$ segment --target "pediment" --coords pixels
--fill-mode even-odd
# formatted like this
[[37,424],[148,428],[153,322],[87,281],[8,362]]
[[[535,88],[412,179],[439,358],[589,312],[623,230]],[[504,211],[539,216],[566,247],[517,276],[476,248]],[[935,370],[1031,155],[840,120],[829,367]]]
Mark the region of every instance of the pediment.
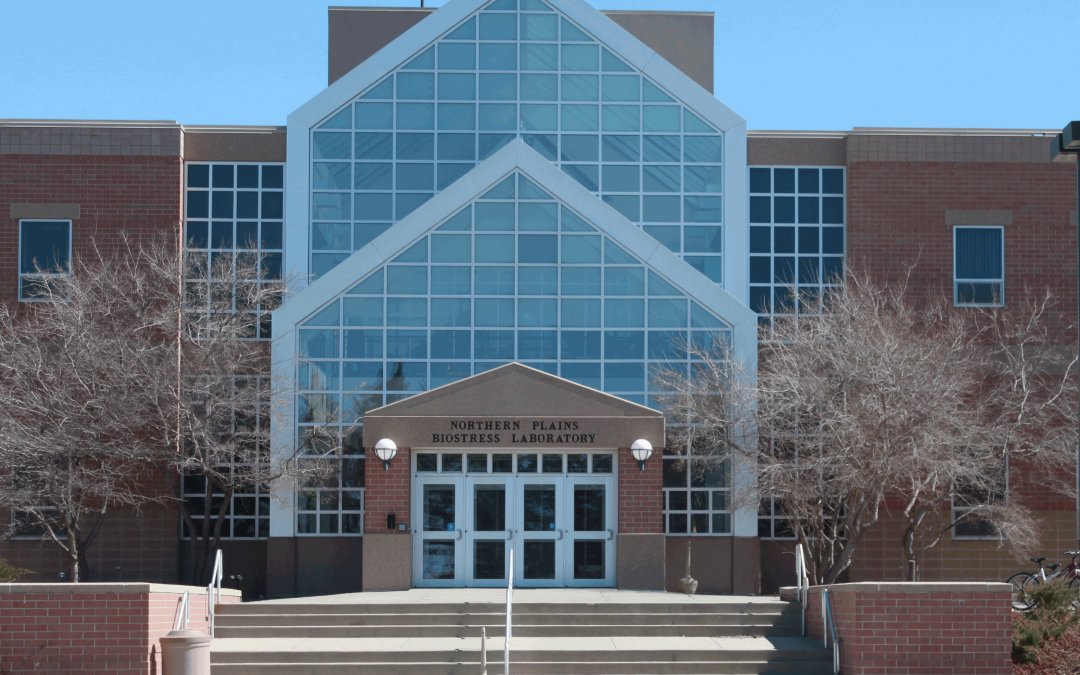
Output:
[[554,417],[632,417],[661,418],[663,413],[518,363],[511,363],[368,412],[365,417],[365,425],[378,417]]

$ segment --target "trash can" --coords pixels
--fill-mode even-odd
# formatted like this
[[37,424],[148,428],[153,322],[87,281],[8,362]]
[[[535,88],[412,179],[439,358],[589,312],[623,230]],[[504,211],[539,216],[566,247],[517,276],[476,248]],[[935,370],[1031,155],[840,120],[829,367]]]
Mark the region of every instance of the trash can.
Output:
[[200,631],[194,630],[174,630],[160,639],[163,671],[163,675],[210,675],[210,651],[211,637]]

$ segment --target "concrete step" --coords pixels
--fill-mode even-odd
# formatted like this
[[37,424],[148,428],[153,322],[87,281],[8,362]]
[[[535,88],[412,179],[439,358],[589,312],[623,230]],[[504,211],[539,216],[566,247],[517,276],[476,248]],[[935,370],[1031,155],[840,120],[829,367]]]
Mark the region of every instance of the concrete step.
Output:
[[[503,637],[506,624],[498,623],[484,624],[464,623],[449,625],[431,625],[411,626],[407,625],[285,626],[236,626],[216,625],[217,638],[262,638],[285,637],[324,638],[384,638],[397,637],[420,638],[427,637],[450,638],[466,638],[478,636],[483,625],[489,637]],[[736,637],[740,636],[791,637],[798,636],[801,630],[798,624],[790,626],[768,624],[748,625],[677,625],[660,623],[653,625],[632,624],[628,625],[513,625],[513,635],[520,637],[555,638],[562,637],[678,637],[682,636],[705,637]]]
[[[711,614],[744,613],[755,614],[798,613],[798,606],[792,602],[770,601],[740,602],[736,601],[644,603],[623,602],[613,603],[546,603],[520,602],[515,600],[513,607],[514,616],[521,614],[569,614],[573,613],[596,614]],[[267,602],[217,604],[215,613],[224,616],[262,614],[377,614],[390,615],[413,614],[503,614],[506,603],[376,603],[328,603],[280,602]]]
[[[753,598],[683,600],[688,597],[673,594],[645,596],[621,592],[592,593],[597,602],[546,601],[584,596],[565,592],[528,594],[513,605],[514,636],[510,647],[514,675],[679,675],[828,674],[831,670],[831,652],[812,640],[800,637],[800,609],[795,603]],[[469,590],[459,595],[402,592],[390,597],[379,594],[330,597],[326,601],[268,602],[222,605],[217,620],[217,637],[212,646],[212,675],[476,675],[479,671],[480,627],[487,629],[488,675],[501,675],[505,606],[494,592],[478,595]],[[448,598],[489,598],[487,602],[443,602]],[[393,598],[411,596],[414,602],[395,602]]]
[[[521,613],[514,611],[513,622],[515,626],[561,625],[597,625],[618,626],[641,625],[696,625],[709,626],[770,625],[800,625],[799,614],[733,613],[714,614],[696,613],[646,613],[624,614],[595,613]],[[289,613],[285,614],[257,614],[223,615],[216,618],[218,626],[388,626],[397,625],[420,626],[501,625],[505,623],[505,613],[434,614],[301,614]]]
[[[575,649],[558,649],[553,641],[531,640],[532,645],[551,644],[554,648],[538,650],[534,648],[513,649],[516,639],[511,644],[511,662],[635,663],[640,661],[673,663],[692,662],[827,662],[831,663],[831,650],[808,647],[811,642],[805,638],[790,638],[786,640],[799,645],[788,649],[720,647],[714,642],[697,639],[681,640],[649,640],[644,643],[658,643],[658,647],[612,649],[609,641],[574,640]],[[415,642],[415,649],[336,649],[330,645],[325,649],[291,649],[283,651],[223,651],[214,649],[211,654],[212,664],[249,663],[406,663],[480,663],[479,640],[463,640],[457,641],[433,639]],[[502,639],[489,640],[488,661],[502,660]],[[712,649],[701,649],[702,643],[714,645]],[[461,645],[457,648],[445,648],[450,643]],[[679,644],[690,644],[685,648],[672,648]],[[726,640],[731,644],[737,644],[740,640]],[[760,644],[762,639],[750,641]],[[582,648],[591,643],[593,648]]]
[[[512,675],[761,675],[765,674],[786,675],[826,675],[831,673],[832,662],[775,662],[759,661],[657,662],[616,663],[593,662],[586,664],[578,662],[515,662],[511,664]],[[458,663],[413,663],[343,662],[310,664],[276,663],[247,663],[213,664],[212,675],[478,675],[480,662]],[[503,663],[488,663],[487,675],[504,675]]]

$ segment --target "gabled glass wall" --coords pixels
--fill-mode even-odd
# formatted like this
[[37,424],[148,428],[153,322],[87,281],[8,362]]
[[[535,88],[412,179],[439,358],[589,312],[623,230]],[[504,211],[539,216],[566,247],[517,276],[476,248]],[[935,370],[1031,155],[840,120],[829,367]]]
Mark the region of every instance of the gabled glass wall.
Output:
[[683,347],[690,343],[727,350],[731,328],[672,283],[520,173],[514,172],[492,189],[440,223],[391,260],[368,274],[351,288],[315,312],[298,326],[299,386],[296,407],[300,443],[315,425],[336,430],[347,456],[359,455],[360,424],[365,411],[515,361],[642,404],[653,404],[651,396],[661,392],[653,376],[662,369],[688,370],[694,365]]
[[495,0],[329,117],[311,132],[311,271],[316,278],[326,272],[517,136],[718,284],[722,280],[721,220],[722,134],[543,0]]

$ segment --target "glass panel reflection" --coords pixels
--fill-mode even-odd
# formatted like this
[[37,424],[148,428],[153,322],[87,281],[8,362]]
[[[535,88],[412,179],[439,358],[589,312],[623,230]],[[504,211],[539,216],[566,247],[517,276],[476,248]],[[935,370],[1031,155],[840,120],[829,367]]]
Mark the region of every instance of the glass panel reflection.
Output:
[[525,531],[552,531],[556,529],[556,490],[555,485],[526,485],[524,489],[524,499],[523,522]]
[[523,559],[524,579],[555,579],[555,542],[551,540],[526,540],[524,544]]
[[455,540],[425,540],[423,547],[423,579],[430,579],[453,580],[455,576]]
[[483,532],[496,531],[505,531],[506,527],[505,517],[506,491],[504,485],[476,485],[475,489],[474,508],[474,530]]
[[575,540],[574,545],[574,579],[604,579],[604,562],[605,544],[603,540]]
[[455,485],[425,485],[423,499],[424,531],[455,531],[456,516],[455,503]]
[[579,532],[584,531],[602,531],[606,529],[605,524],[605,485],[574,485],[574,530]]
[[474,542],[474,579],[505,579],[505,542],[501,540],[479,540]]

